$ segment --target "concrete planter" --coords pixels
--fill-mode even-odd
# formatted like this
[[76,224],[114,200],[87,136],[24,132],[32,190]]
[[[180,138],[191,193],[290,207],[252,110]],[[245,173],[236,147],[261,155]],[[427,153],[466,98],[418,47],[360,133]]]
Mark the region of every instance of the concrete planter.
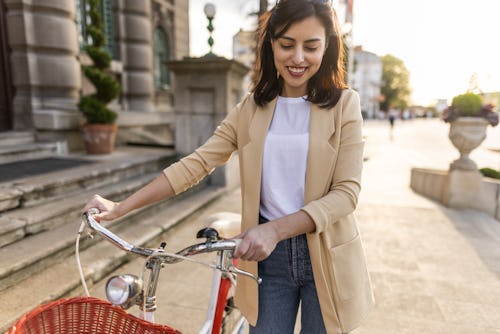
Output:
[[483,117],[461,117],[450,123],[449,137],[453,145],[457,148],[461,156],[450,164],[450,170],[462,170],[475,171],[477,170],[477,166],[475,162],[469,158],[469,154],[483,142],[486,137],[486,128],[488,123]]

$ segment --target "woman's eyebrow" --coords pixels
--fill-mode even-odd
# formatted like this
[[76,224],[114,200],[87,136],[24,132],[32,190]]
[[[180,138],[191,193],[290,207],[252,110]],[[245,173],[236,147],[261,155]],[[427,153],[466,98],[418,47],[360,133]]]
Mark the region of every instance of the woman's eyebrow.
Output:
[[[321,42],[321,38],[310,38],[312,39],[305,40],[304,43],[310,43],[317,42]],[[297,41],[293,38],[288,36],[281,36],[280,39],[283,39],[294,42]]]

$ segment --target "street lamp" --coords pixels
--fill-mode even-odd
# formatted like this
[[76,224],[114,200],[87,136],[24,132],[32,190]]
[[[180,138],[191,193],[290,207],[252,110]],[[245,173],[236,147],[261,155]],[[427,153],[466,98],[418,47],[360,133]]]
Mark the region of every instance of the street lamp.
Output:
[[213,55],[212,49],[214,42],[212,35],[214,28],[212,24],[212,21],[214,17],[216,12],[216,8],[214,4],[210,3],[207,3],[204,7],[204,12],[208,20],[208,24],[207,29],[209,31],[209,35],[208,42],[210,49],[208,55]]

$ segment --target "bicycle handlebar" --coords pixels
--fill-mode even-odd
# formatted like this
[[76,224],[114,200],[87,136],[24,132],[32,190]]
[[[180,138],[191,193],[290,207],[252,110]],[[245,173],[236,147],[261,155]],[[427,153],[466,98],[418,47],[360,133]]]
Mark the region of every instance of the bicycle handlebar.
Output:
[[[237,247],[241,240],[237,239],[229,239],[227,240],[208,241],[204,243],[195,244],[187,247],[175,253],[177,255],[188,257],[199,254],[217,251],[234,251],[236,247]],[[165,263],[171,264],[176,263],[183,260],[180,258],[170,258],[165,260]],[[157,256],[161,256],[160,252]],[[168,255],[164,256],[168,258]]]
[[[182,257],[188,257],[199,254],[217,251],[234,251],[241,241],[240,239],[212,240],[208,240],[204,243],[200,243],[189,246],[175,253],[178,257],[174,257],[168,254],[163,254],[161,249],[153,249],[134,246],[121,238],[97,222],[93,217],[93,215],[99,213],[99,209],[92,208],[83,214],[84,221],[89,228],[99,234],[104,238],[117,247],[125,251],[147,258],[155,257],[156,258],[161,258],[162,262],[168,264],[172,264],[177,263],[183,260]],[[261,279],[250,273],[234,267],[227,269],[228,271],[250,277],[257,281],[260,285]]]
[[107,229],[97,222],[93,217],[93,215],[99,213],[98,209],[92,208],[83,214],[83,217],[86,224],[90,229],[96,232],[117,247],[125,251],[133,253],[143,257],[148,257],[153,254],[155,250],[135,246],[129,243]]

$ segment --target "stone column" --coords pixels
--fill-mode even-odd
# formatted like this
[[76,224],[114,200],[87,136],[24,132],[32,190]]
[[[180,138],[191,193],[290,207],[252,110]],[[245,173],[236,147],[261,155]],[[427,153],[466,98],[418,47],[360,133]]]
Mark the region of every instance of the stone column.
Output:
[[[175,75],[174,90],[175,100],[174,104],[175,116],[175,146],[178,153],[183,156],[192,152],[212,135],[215,128],[242,97],[243,93],[241,88],[243,79],[249,68],[236,61],[218,57],[208,56],[200,58],[186,58],[182,60],[169,62],[168,66]],[[220,168],[211,175],[210,184],[233,187],[238,181],[237,168],[233,166],[238,161],[233,157],[233,161],[224,168]]]
[[73,128],[78,124],[76,108],[76,104],[81,83],[81,75],[77,56],[79,51],[77,38],[78,34],[75,23],[75,0],[5,0],[7,11],[7,21],[10,46],[12,50],[11,57],[13,83],[15,90],[13,101],[13,121],[15,130],[61,130]]
[[116,8],[118,12],[117,33],[118,42],[120,46],[121,59],[123,65],[122,92],[124,100],[124,108],[128,111],[137,111],[146,112],[155,111],[153,100],[154,96],[153,67],[151,13],[151,1],[123,0],[118,0]]

